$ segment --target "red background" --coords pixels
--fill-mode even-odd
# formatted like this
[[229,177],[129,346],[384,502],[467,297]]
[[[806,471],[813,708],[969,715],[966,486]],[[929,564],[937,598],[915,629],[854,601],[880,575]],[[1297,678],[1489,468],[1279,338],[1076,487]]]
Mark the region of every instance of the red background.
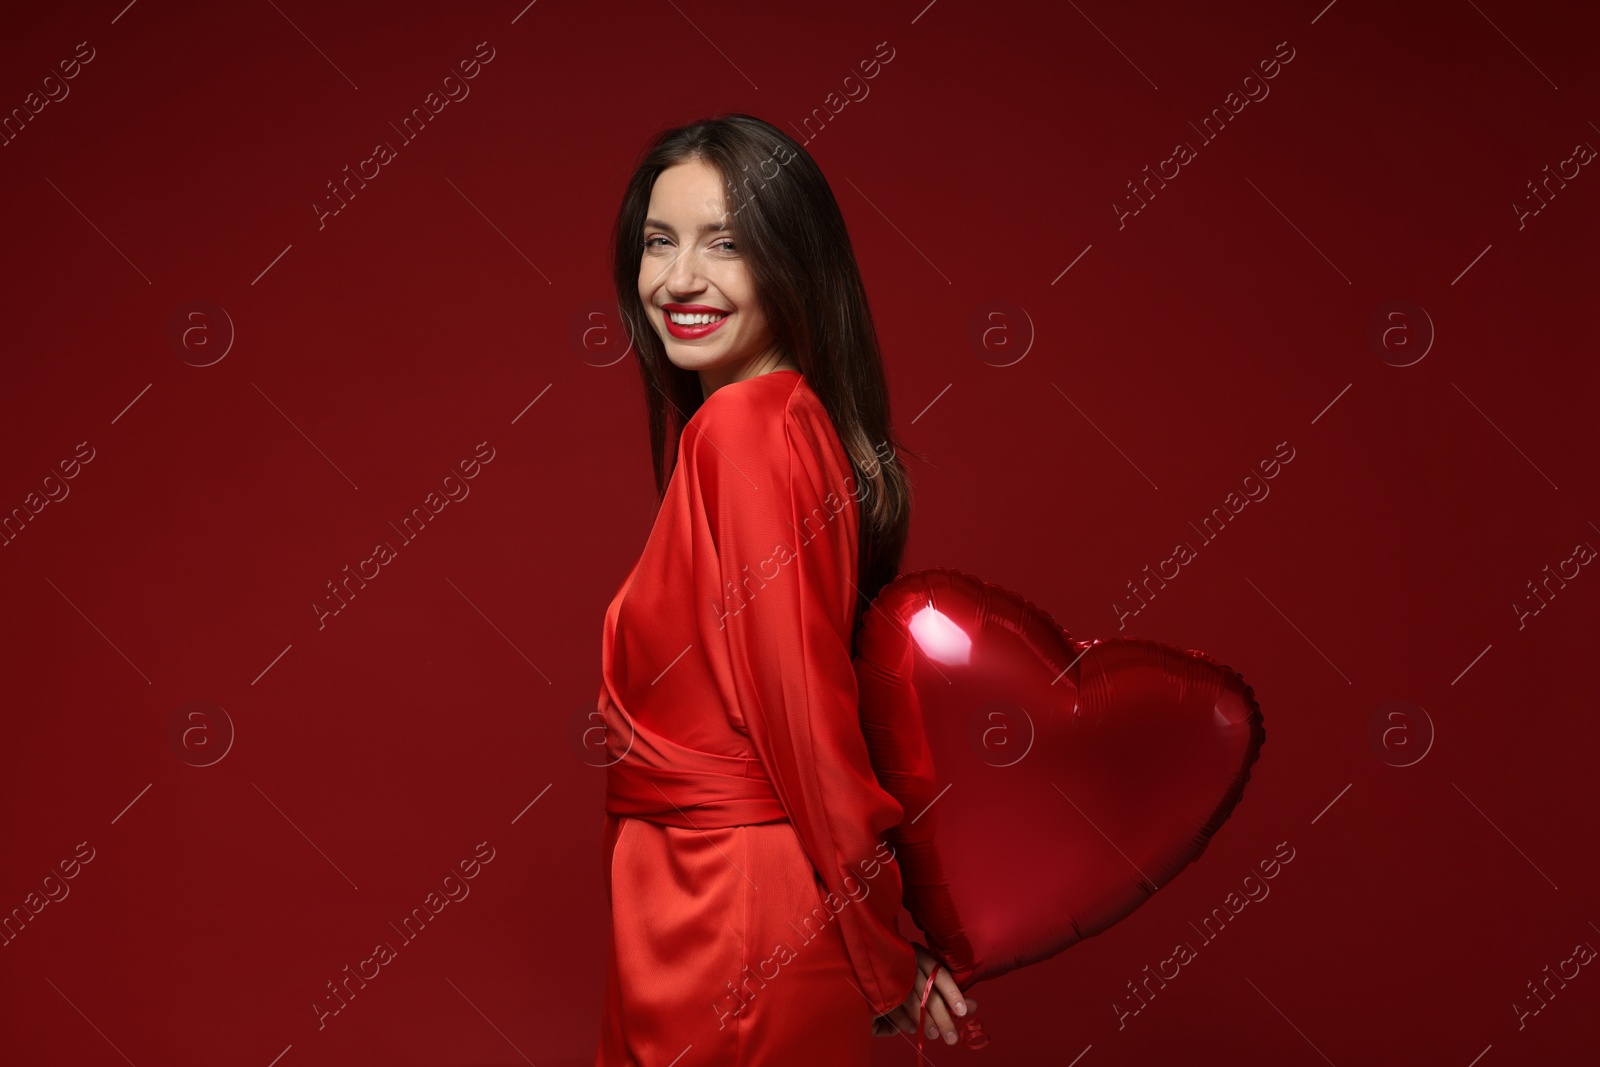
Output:
[[[1600,977],[1588,966],[1520,1029],[1511,1004],[1581,941],[1600,946],[1592,647],[1600,622],[1600,579],[1586,567],[1520,628],[1512,604],[1543,569],[1600,540],[1594,250],[1600,181],[1587,166],[1521,227],[1512,205],[1580,142],[1598,146],[1593,15],[1495,2],[1177,5],[584,3],[169,5],[113,2],[9,9],[0,32],[0,106],[9,114],[84,40],[95,56],[0,152],[6,250],[0,509],[9,515],[85,440],[95,456],[0,552],[5,713],[0,913],[19,907],[83,841],[94,857],[0,952],[0,1059],[9,1064],[590,1064],[603,989],[602,773],[581,760],[571,728],[595,702],[602,611],[647,536],[653,501],[640,388],[611,328],[573,342],[586,310],[610,302],[607,235],[634,158],[655,130],[707,114],[746,110],[786,127],[864,87],[808,141],[846,213],[881,333],[900,435],[930,462],[911,462],[918,508],[905,567],[954,566],[1023,593],[1081,638],[1116,633],[1115,600],[1285,440],[1296,458],[1124,631],[1209,652],[1242,671],[1263,704],[1268,740],[1240,807],[1199,863],[1112,931],[976,990],[994,1045],[930,1055],[1002,1063],[1539,1064],[1593,1062]],[[1145,1010],[1119,1030],[1112,1002],[1284,840],[1296,858]],[[311,1004],[485,840],[494,856],[430,927],[320,1031]],[[321,629],[310,605],[485,440],[495,456],[421,535]],[[311,205],[484,40],[495,50],[469,88],[321,229]],[[1423,707],[1437,734],[1421,762],[1396,768],[1368,738],[1374,712],[1394,699]],[[1295,56],[1210,144],[1190,129],[1286,41]],[[1422,306],[1438,334],[1424,358],[1415,313],[1399,359],[1368,344],[1372,316],[1393,299]],[[1198,155],[1122,228],[1111,205],[1181,138]],[[224,759],[196,768],[170,730],[188,700],[218,705],[190,741],[235,735]],[[992,300],[1013,303],[1003,361],[968,344],[973,317]],[[237,337],[215,364],[226,330],[216,313],[176,349],[171,324],[196,299],[224,308]],[[845,82],[883,41],[894,53],[870,81]],[[878,1062],[914,1062],[902,1038],[886,1038]]]

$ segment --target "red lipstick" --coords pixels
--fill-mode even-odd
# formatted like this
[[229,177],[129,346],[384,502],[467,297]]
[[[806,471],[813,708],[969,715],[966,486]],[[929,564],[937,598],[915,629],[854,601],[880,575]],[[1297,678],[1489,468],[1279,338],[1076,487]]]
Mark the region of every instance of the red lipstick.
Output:
[[[675,338],[686,340],[695,339],[706,336],[720,327],[733,314],[727,310],[706,305],[688,305],[673,303],[662,305],[663,320],[669,334]],[[721,316],[705,324],[683,325],[673,322],[670,313],[675,313],[693,315],[705,314]]]

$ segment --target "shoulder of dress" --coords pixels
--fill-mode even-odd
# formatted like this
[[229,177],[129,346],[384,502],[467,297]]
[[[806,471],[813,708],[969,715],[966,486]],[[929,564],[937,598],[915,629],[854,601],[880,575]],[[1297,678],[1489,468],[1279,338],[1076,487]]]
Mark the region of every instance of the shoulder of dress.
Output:
[[828,411],[803,378],[794,374],[771,374],[725,386],[708,397],[689,422],[682,448],[697,476],[718,468],[732,468],[749,480],[759,471],[769,478],[792,477],[801,470],[812,472],[812,479],[838,480],[851,470],[850,461]]
[[796,396],[811,394],[801,375],[789,373],[772,372],[722,386],[705,399],[691,418],[691,423],[703,423],[714,420],[722,421],[744,417],[768,418],[790,406]]
[[789,423],[795,418],[796,409],[804,409],[803,398],[811,395],[798,375],[773,373],[726,385],[713,392],[692,415],[686,426],[689,444],[702,441],[725,454],[730,450],[741,452],[777,450],[784,447]]

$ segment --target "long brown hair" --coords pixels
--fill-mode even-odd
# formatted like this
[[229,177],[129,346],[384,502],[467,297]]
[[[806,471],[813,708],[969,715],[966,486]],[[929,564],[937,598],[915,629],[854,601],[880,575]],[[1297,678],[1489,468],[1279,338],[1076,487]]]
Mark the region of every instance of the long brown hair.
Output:
[[806,150],[776,126],[746,114],[732,113],[665,130],[648,147],[627,186],[613,231],[613,272],[620,316],[630,337],[644,388],[658,500],[663,496],[677,459],[677,442],[683,426],[704,401],[698,374],[671,364],[637,294],[645,218],[654,182],[667,167],[699,159],[714,167],[723,179],[731,230],[779,350],[796,364],[828,413],[857,479],[860,508],[860,557],[853,635],[871,598],[898,575],[910,522],[911,488],[891,428],[887,387],[873,320],[842,213],[822,173]]

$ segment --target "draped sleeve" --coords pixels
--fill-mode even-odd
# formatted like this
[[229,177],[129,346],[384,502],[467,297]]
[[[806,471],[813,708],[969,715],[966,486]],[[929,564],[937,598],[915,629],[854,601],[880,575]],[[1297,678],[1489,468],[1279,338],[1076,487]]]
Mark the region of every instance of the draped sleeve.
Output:
[[855,476],[826,410],[797,373],[773,373],[723,386],[712,393],[685,426],[678,462],[689,465],[691,510],[698,512],[692,559],[697,628],[728,716],[749,738],[820,881],[819,895],[840,926],[860,990],[878,1015],[890,1011],[910,994],[916,972],[914,948],[897,930],[903,889],[898,863],[882,835],[902,821],[903,809],[874,776],[859,718],[858,689],[850,651],[860,526]]

